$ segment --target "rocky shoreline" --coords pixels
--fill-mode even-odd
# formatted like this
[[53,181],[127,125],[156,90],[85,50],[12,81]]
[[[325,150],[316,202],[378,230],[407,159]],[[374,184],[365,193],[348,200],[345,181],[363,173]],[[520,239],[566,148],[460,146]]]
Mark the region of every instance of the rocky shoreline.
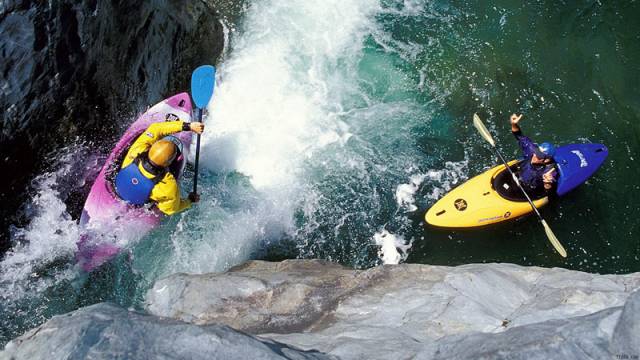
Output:
[[280,358],[299,359],[329,359],[333,358],[314,351],[304,351],[283,344],[242,333],[223,325],[199,326],[163,318],[159,318],[130,311],[111,304],[102,303],[83,308],[66,315],[56,316],[45,324],[29,332],[7,345],[0,359],[112,359],[116,358],[131,359],[274,359]]
[[[374,359],[409,358],[432,359],[449,358],[582,359],[640,355],[640,273],[621,275],[598,275],[556,268],[525,267],[509,264],[475,264],[453,267],[407,264],[356,270],[319,260],[287,260],[279,263],[251,261],[223,273],[194,275],[178,274],[157,281],[147,294],[145,307],[149,315],[136,314],[110,305],[96,305],[57,317],[9,343],[0,358],[41,358],[55,349],[63,349],[60,356],[77,356],[80,348],[101,358],[110,352],[119,353],[140,343],[151,343],[154,352],[159,337],[175,333],[174,326],[183,329],[175,347],[161,348],[167,358],[186,358],[182,343],[203,344],[199,355],[209,354],[208,358],[239,358],[243,357]],[[222,336],[230,336],[224,347],[212,348],[210,344]],[[264,353],[264,342],[270,350],[275,346],[289,352]],[[246,350],[227,357],[223,354],[237,346]],[[77,346],[60,347],[61,338]],[[99,326],[95,323],[108,322],[109,326]],[[138,358],[141,354],[133,352],[131,358]]]

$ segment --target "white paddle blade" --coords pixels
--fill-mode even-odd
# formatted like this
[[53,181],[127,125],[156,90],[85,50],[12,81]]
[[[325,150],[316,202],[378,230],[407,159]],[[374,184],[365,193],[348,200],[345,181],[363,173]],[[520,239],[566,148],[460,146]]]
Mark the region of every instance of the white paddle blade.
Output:
[[549,240],[556,250],[562,257],[566,258],[567,256],[567,252],[552,231],[544,219],[541,221],[544,228],[546,234]]
[[473,122],[474,126],[478,131],[485,139],[486,141],[490,143],[492,147],[495,147],[495,142],[493,138],[477,114],[473,114]]

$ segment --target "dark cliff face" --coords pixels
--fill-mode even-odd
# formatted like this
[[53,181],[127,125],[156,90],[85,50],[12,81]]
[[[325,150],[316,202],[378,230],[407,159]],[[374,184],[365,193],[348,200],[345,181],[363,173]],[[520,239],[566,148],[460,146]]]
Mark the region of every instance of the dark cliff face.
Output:
[[215,62],[223,47],[223,32],[214,8],[204,1],[157,0],[150,2],[134,2],[115,0],[99,1],[95,0],[9,1],[0,4],[0,107],[3,113],[0,128],[0,158],[3,174],[0,178],[0,252],[8,247],[7,226],[20,221],[18,210],[27,197],[28,184],[33,176],[44,169],[47,155],[78,137],[92,142],[95,147],[108,147],[137,112],[176,92],[188,90],[191,69],[202,64]]

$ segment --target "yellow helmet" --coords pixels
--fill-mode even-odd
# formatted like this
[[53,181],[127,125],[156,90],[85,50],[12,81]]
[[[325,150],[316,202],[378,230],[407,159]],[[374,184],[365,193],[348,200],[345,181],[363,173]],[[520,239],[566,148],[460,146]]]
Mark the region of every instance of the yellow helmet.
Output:
[[168,140],[160,140],[153,144],[150,149],[148,153],[148,157],[151,163],[156,166],[162,167],[166,167],[170,165],[175,158],[177,153],[177,147],[172,141]]

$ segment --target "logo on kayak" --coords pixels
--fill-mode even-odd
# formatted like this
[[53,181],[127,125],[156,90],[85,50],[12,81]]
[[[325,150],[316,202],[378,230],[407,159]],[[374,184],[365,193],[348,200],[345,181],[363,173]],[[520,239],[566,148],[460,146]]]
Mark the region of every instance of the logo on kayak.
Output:
[[580,160],[580,166],[581,168],[589,166],[588,165],[588,163],[584,155],[578,150],[572,150],[571,152],[577,156]]
[[478,223],[481,223],[489,221],[494,221],[502,219],[506,219],[510,217],[512,215],[511,212],[507,211],[504,215],[500,216],[500,215],[488,218],[482,218],[478,220]]
[[136,178],[132,178],[131,181],[133,185],[137,185],[139,184],[139,180]]
[[468,206],[466,201],[463,199],[458,199],[454,201],[454,205],[458,211],[464,211],[467,207]]
[[482,218],[478,220],[478,223],[483,223],[483,222],[499,220],[503,218],[503,216],[499,215],[497,216],[496,216],[488,218]]
[[165,121],[169,122],[170,121],[178,121],[179,119],[180,118],[176,115],[172,113],[168,113],[165,118]]

